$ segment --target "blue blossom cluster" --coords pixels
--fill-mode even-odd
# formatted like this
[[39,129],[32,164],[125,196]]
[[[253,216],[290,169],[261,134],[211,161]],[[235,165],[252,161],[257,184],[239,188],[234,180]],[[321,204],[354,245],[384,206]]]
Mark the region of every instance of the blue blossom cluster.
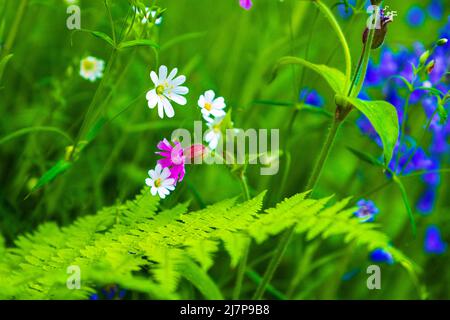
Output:
[[[397,175],[404,175],[420,171],[431,171],[421,176],[425,187],[416,205],[417,211],[425,215],[431,214],[434,206],[441,178],[437,170],[450,162],[449,155],[450,122],[438,111],[438,98],[430,93],[428,89],[433,88],[439,90],[443,95],[449,92],[449,82],[448,69],[450,65],[450,59],[449,42],[435,47],[428,59],[430,65],[425,70],[424,74],[418,75],[414,69],[419,63],[419,59],[426,50],[423,45],[416,43],[412,50],[404,47],[396,51],[388,47],[382,48],[379,62],[370,61],[363,91],[359,96],[362,100],[381,95],[383,99],[389,102],[396,107],[401,128],[404,123],[404,130],[398,140],[389,169]],[[420,146],[422,141],[417,141],[409,135],[410,129],[405,109],[407,105],[411,108],[419,108],[427,118],[427,122],[422,127],[428,130],[432,137],[430,145],[425,149]],[[356,121],[360,131],[371,138],[382,148],[381,140],[366,117],[362,116]],[[450,34],[450,16],[447,25],[441,30],[439,38],[449,39]],[[416,89],[409,95],[405,82],[397,76],[403,77]],[[430,246],[425,246],[426,252],[432,253],[441,252],[443,250],[430,250]],[[450,104],[448,103],[442,106],[448,115],[450,111]],[[433,233],[427,232],[425,242],[429,241],[428,237],[432,237]],[[441,248],[446,248],[442,243]]]

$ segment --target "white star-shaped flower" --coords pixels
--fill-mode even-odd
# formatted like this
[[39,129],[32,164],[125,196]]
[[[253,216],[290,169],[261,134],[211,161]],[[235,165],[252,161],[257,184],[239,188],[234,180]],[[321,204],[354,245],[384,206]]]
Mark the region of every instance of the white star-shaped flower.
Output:
[[150,177],[145,180],[146,185],[150,187],[151,193],[154,197],[157,193],[162,200],[168,195],[175,189],[175,181],[173,178],[169,178],[171,173],[168,167],[163,169],[161,165],[157,164],[154,170],[149,170],[148,174]]
[[169,100],[171,100],[180,105],[184,105],[188,102],[183,95],[187,94],[190,90],[186,87],[180,85],[185,82],[186,78],[183,74],[175,78],[178,71],[175,67],[168,76],[168,70],[166,66],[160,66],[158,76],[153,70],[150,74],[151,79],[156,87],[149,91],[146,96],[149,108],[153,108],[158,104],[158,113],[160,118],[164,118],[164,114],[171,119],[174,115],[174,110]]
[[211,120],[211,115],[215,117],[222,117],[227,113],[223,110],[226,106],[225,102],[223,97],[215,98],[215,93],[211,90],[207,90],[204,94],[200,96],[198,101],[198,105],[201,109],[202,114],[205,120]]

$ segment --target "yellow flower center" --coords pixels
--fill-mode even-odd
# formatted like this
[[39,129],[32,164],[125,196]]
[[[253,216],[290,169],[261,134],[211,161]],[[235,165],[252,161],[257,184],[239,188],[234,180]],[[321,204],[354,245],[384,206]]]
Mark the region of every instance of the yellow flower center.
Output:
[[211,111],[212,107],[212,104],[208,102],[206,103],[205,103],[204,107],[207,111]]
[[164,92],[164,86],[162,85],[158,85],[156,88],[156,92],[158,95],[162,95]]
[[83,63],[83,69],[86,71],[91,71],[95,70],[95,62],[88,60],[84,60]]
[[159,178],[155,180],[154,183],[155,187],[157,188],[161,186],[162,182],[161,178]]

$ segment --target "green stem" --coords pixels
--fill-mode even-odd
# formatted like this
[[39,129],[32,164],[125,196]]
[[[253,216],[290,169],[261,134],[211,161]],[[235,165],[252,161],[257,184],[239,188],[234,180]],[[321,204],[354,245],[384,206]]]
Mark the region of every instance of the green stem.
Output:
[[[251,240],[248,238],[246,245],[245,243],[243,255],[239,265],[237,275],[235,287],[233,293],[233,299],[235,300],[239,299],[240,293],[241,293],[242,285],[246,270],[247,266],[248,257]],[[239,180],[240,180],[243,191],[244,197],[246,201],[250,200],[250,194],[246,176],[244,169],[239,176]]]
[[351,76],[351,56],[349,47],[345,37],[338,23],[330,9],[320,1],[316,0],[314,2],[320,10],[325,16],[329,21],[332,27],[336,33],[343,48],[344,56],[346,65],[345,68],[345,72],[346,78],[345,87],[347,87],[349,83]]
[[370,28],[369,31],[368,37],[366,42],[364,45],[363,56],[362,61],[360,65],[360,73],[355,74],[356,84],[356,89],[352,92],[351,96],[353,97],[357,97],[362,89],[367,71],[373,41],[375,33],[375,28]]
[[311,190],[312,191],[314,190],[319,179],[323,168],[328,157],[335,140],[338,131],[342,122],[335,118],[331,126],[327,137],[325,141],[318,159],[306,187],[307,191]]
[[[287,248],[290,240],[294,233],[296,226],[296,224],[287,230],[283,235],[278,245],[266,271],[253,297],[254,300],[258,300],[262,298],[267,285],[271,280],[275,272],[278,267]],[[311,196],[320,177],[323,168],[333,145],[342,121],[335,117],[331,126],[327,137],[324,143],[321,151],[306,188],[306,190],[311,190],[310,196]]]
[[10,51],[11,50],[14,43],[25,12],[26,8],[28,4],[28,0],[22,0],[17,11],[14,21],[5,44],[4,49],[1,56],[6,56]]

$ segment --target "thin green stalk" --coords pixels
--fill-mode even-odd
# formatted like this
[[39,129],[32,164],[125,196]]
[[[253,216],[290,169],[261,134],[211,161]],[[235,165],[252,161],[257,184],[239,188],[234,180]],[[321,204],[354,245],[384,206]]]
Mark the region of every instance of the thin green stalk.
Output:
[[351,76],[351,55],[349,47],[345,37],[338,23],[330,9],[320,1],[316,0],[314,2],[322,13],[323,13],[330,23],[332,27],[336,33],[341,44],[343,49],[344,57],[346,66],[345,67],[345,72],[346,78],[345,87],[347,87],[349,83]]
[[101,80],[99,85],[96,90],[93,97],[85,115],[78,134],[75,140],[74,147],[69,159],[72,159],[75,152],[80,141],[84,136],[88,129],[90,124],[95,120],[94,118],[95,107],[97,106],[97,102],[99,98],[105,84],[111,72],[111,69],[117,55],[117,50],[113,49],[106,68],[104,75]]
[[[405,101],[403,118],[402,120],[401,129],[399,141],[399,145],[401,145],[402,144],[405,131],[408,114],[409,108],[409,103],[412,92],[409,92],[407,96]],[[400,152],[397,152],[396,161],[396,166],[398,169],[400,157]]]
[[[296,226],[294,225],[284,233],[278,245],[266,271],[253,297],[254,300],[258,300],[262,298],[267,285],[270,281],[279,265],[284,254],[287,249],[290,240],[294,233]],[[311,190],[311,196],[319,179],[323,168],[333,145],[342,121],[336,118],[334,118],[327,137],[324,143],[310,179],[305,190]]]
[[20,26],[26,10],[26,8],[28,4],[28,0],[21,0],[14,21],[7,38],[5,44],[1,57],[6,56],[11,50],[13,46]]
[[408,165],[411,162],[414,155],[420,145],[422,145],[423,139],[424,141],[425,136],[429,129],[431,125],[433,119],[438,112],[438,108],[437,107],[427,122],[426,126],[423,131],[421,137],[411,153],[408,158],[404,166],[403,165],[403,170],[400,172],[403,173],[405,169]]
[[365,50],[363,50],[363,56],[360,68],[359,73],[355,74],[356,84],[355,91],[351,92],[351,96],[354,97],[358,96],[363,86],[367,71],[373,41],[375,33],[375,28],[370,28],[369,31],[367,40],[364,46]]
[[[237,277],[236,282],[233,293],[233,299],[235,300],[239,299],[240,293],[241,293],[242,285],[246,270],[247,266],[248,256],[251,240],[249,239],[244,247],[244,252],[238,267]],[[250,200],[250,194],[246,176],[244,170],[239,176],[239,180],[240,180],[244,196],[246,201]]]
[[313,192],[320,177],[323,168],[328,157],[335,140],[338,131],[342,122],[335,118],[331,126],[327,137],[325,141],[318,159],[306,187],[307,191],[311,190],[311,194]]

